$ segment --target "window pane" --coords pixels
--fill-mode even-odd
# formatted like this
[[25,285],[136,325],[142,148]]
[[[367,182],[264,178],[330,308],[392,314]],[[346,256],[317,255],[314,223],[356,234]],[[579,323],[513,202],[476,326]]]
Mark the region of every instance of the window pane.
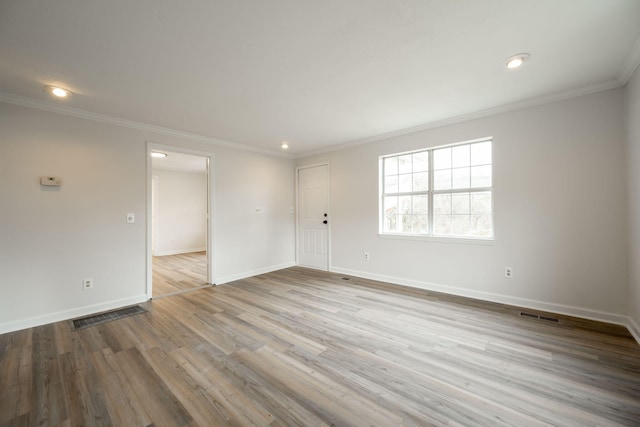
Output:
[[434,215],[434,235],[451,235],[451,215]]
[[428,233],[428,215],[414,215],[413,230],[414,233],[424,234]]
[[397,212],[398,201],[398,197],[394,196],[387,196],[383,198],[383,207],[385,214],[385,215],[390,214],[396,214]]
[[412,171],[412,155],[404,155],[398,157],[398,172],[402,174],[403,173],[411,173]]
[[470,235],[477,237],[492,237],[491,217],[490,215],[470,215]]
[[469,193],[463,193],[459,194],[452,194],[452,214],[469,214]]
[[462,168],[452,169],[452,182],[453,180],[452,188],[456,189],[465,188],[470,188],[470,168],[464,167],[466,168]]
[[452,215],[452,234],[456,236],[464,236],[469,234],[470,226],[469,222],[470,217],[467,215]]
[[424,195],[420,195],[418,196],[413,196],[413,213],[416,214],[428,214],[428,196]]
[[413,215],[401,215],[401,231],[405,233],[411,233],[413,230]]
[[424,172],[428,171],[428,152],[422,152],[413,154],[413,172]]
[[399,192],[411,192],[412,190],[412,175],[410,174],[399,175]]
[[487,192],[483,192],[481,193],[475,193],[471,194],[471,214],[491,214],[491,193]]
[[413,176],[413,191],[428,191],[429,187],[428,182],[428,174],[427,172],[423,172],[421,173],[414,173]]
[[398,232],[398,226],[397,215],[393,214],[394,215],[385,215],[384,222],[384,231],[387,232]]
[[398,191],[398,179],[397,175],[392,175],[394,176],[385,176],[384,181],[384,193],[397,193]]
[[384,165],[385,175],[394,175],[398,173],[398,161],[397,157],[390,157],[384,159]]
[[475,188],[482,187],[491,187],[491,183],[492,179],[491,174],[492,172],[490,164],[486,166],[476,166],[471,168],[471,187]]
[[470,145],[462,145],[460,146],[452,147],[452,167],[455,168],[469,166],[470,164]]
[[434,190],[446,190],[451,189],[451,170],[447,168],[446,170],[434,171]]
[[435,194],[433,197],[433,204],[434,214],[439,215],[449,215],[451,212],[451,194]]
[[394,232],[392,231],[397,231],[397,209],[398,197],[384,197],[383,202],[384,217],[383,221],[384,225],[384,230]]
[[451,148],[446,148],[433,151],[434,159],[434,170],[448,169],[451,168]]
[[486,141],[488,142],[478,143],[471,145],[471,165],[485,165],[493,163],[491,157],[492,152],[491,141]]
[[410,214],[411,212],[412,200],[412,196],[402,196],[397,199],[399,199],[398,212],[400,214]]

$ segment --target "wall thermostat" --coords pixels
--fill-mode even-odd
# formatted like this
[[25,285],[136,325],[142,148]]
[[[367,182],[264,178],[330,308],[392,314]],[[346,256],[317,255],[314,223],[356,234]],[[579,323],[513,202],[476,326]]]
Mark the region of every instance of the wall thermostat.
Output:
[[57,177],[47,176],[42,176],[41,179],[40,184],[44,186],[60,186],[61,184],[61,179]]

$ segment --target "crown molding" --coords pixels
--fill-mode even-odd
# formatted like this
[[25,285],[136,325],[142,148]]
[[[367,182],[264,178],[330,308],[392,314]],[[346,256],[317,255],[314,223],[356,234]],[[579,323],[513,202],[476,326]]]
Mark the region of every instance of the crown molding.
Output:
[[56,113],[82,119],[123,127],[135,130],[184,139],[196,142],[202,142],[214,145],[238,150],[249,151],[276,157],[293,158],[292,155],[228,141],[154,125],[87,111],[75,108],[34,99],[0,91],[0,102]]
[[346,149],[375,142],[424,131],[473,120],[510,112],[552,103],[617,88],[625,85],[617,79],[613,79],[603,83],[563,92],[524,100],[474,112],[440,120],[437,120],[423,124],[345,143],[307,153],[302,153],[296,156],[297,159]]
[[235,149],[254,152],[276,157],[298,159],[338,151],[392,138],[482,118],[565,100],[617,88],[625,85],[631,77],[640,63],[640,37],[627,58],[624,66],[617,78],[598,84],[559,93],[529,99],[440,120],[429,122],[419,125],[360,139],[309,152],[304,152],[296,154],[273,151],[242,144],[154,125],[128,120],[34,99],[0,91],[0,102],[27,107],[137,130]]
[[636,41],[626,58],[618,76],[618,80],[622,86],[625,84],[631,79],[636,69],[640,66],[640,36]]

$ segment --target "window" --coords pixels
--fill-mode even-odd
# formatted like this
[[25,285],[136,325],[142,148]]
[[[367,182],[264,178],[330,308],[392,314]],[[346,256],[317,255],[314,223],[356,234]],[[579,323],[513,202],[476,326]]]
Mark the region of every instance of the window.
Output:
[[489,239],[493,238],[492,211],[492,140],[483,140],[381,157],[381,202],[380,223],[381,233],[388,234]]

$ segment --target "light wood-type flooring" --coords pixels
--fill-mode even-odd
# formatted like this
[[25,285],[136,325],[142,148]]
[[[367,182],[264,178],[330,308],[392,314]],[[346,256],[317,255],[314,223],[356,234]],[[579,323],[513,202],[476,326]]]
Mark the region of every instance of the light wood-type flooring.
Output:
[[152,260],[153,266],[153,282],[152,291],[154,299],[161,296],[169,295],[201,287],[207,285],[207,260],[206,251],[162,256],[154,256]]
[[365,280],[296,267],[215,287],[209,287],[145,303],[150,312],[73,332],[70,320],[0,336],[0,425],[5,426],[296,426],[595,426],[640,425],[640,348],[623,327],[560,317],[558,323],[521,318],[518,309]]

